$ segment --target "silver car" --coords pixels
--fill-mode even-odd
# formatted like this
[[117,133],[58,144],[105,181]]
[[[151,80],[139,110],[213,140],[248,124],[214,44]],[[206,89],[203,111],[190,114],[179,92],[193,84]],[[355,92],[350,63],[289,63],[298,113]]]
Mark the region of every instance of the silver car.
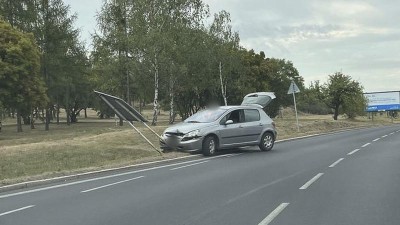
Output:
[[259,92],[246,95],[240,106],[223,106],[205,109],[194,114],[188,118],[183,122],[176,124],[166,129],[162,135],[160,142],[161,149],[166,150],[201,151],[204,155],[209,156],[214,155],[217,150],[231,148],[247,146],[254,146],[258,145],[262,151],[268,151],[272,149],[277,135],[274,122],[263,110],[275,97],[274,93],[270,92]]

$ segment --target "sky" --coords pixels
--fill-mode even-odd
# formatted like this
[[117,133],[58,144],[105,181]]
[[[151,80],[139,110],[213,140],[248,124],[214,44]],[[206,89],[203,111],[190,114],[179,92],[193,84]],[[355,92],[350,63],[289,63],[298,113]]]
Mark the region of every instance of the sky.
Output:
[[[241,41],[241,45],[247,49],[252,49],[256,52],[264,51],[267,57],[285,59],[291,61],[305,80],[306,87],[311,82],[318,80],[322,83],[326,82],[329,75],[339,72],[349,75],[355,80],[362,84],[365,92],[388,91],[400,91],[400,15],[399,10],[400,2],[396,0],[295,0],[203,0],[210,8],[211,15],[222,10],[229,12],[231,16],[233,30],[239,33]],[[81,37],[89,47],[91,42],[90,34],[93,34],[96,28],[95,14],[100,11],[102,0],[64,0],[77,15],[76,25],[82,32]]]

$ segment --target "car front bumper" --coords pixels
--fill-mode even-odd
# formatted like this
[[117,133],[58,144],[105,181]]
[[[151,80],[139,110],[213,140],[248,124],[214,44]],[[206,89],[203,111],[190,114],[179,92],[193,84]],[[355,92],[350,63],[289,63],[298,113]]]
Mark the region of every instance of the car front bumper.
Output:
[[203,138],[202,137],[198,137],[193,139],[182,141],[182,138],[177,136],[172,135],[170,136],[163,135],[160,140],[160,148],[163,150],[173,150],[184,151],[193,152],[200,151],[202,148],[202,142]]

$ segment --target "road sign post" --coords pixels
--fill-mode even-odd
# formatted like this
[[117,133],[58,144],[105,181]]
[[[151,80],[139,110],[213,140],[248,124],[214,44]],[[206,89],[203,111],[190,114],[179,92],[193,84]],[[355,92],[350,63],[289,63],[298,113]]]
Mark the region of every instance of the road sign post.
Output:
[[292,81],[287,94],[291,94],[293,95],[294,105],[296,121],[297,126],[297,130],[299,133],[299,127],[298,116],[296,102],[295,93],[299,93],[300,91],[300,90],[294,81],[292,79]]
[[161,155],[162,155],[161,151],[157,148],[153,144],[141,131],[134,126],[133,121],[140,121],[144,125],[153,133],[160,139],[161,139],[160,135],[159,135],[145,123],[148,121],[138,112],[131,106],[121,99],[117,97],[100,92],[96,91],[94,91],[114,112],[119,118],[124,120],[128,122],[135,131],[140,135]]

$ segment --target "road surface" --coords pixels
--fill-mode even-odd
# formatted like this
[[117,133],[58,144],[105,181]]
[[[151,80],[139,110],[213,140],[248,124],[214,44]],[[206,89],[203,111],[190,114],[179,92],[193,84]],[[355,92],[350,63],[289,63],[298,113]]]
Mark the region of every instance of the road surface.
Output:
[[249,148],[235,152],[225,152],[215,157],[194,156],[183,161],[175,161],[132,169],[127,171],[28,189],[0,193],[0,225],[28,224],[33,225],[111,225],[196,225],[200,224],[237,225],[282,225],[339,224],[366,225],[387,224],[398,225],[400,220],[400,126],[388,126],[342,132],[277,143],[271,152],[262,152],[255,148]]

